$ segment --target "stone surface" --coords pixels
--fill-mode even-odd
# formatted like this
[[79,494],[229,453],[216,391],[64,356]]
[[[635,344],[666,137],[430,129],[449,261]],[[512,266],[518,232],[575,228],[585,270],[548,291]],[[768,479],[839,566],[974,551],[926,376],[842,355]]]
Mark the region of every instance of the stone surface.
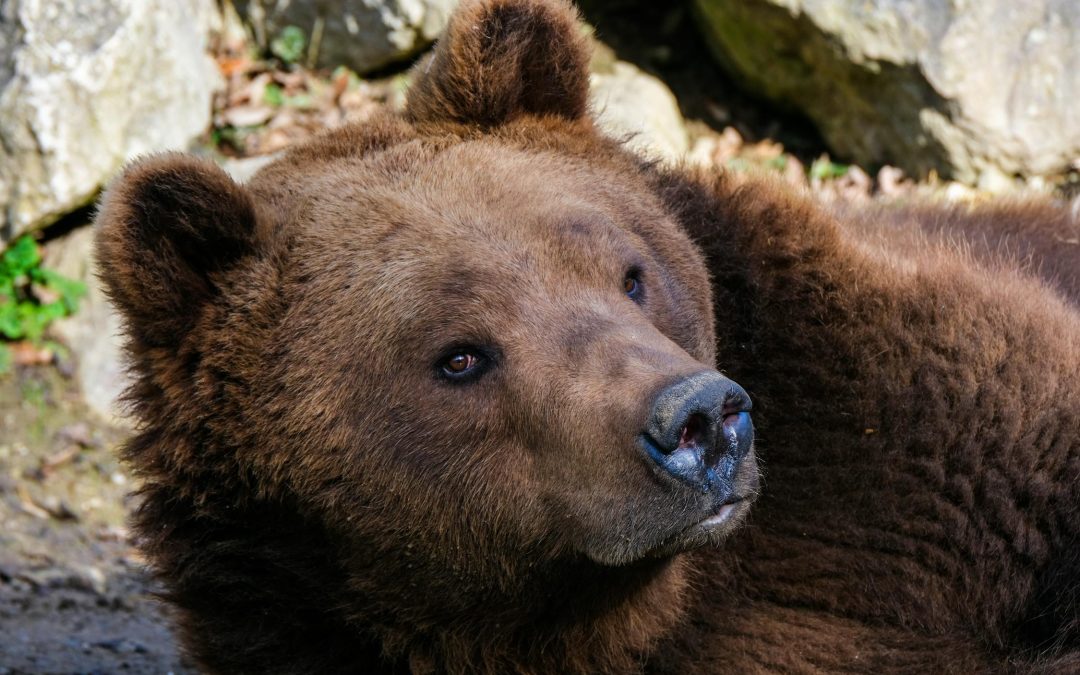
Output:
[[629,138],[630,146],[646,155],[663,160],[674,161],[683,157],[689,151],[689,141],[683,118],[674,95],[661,81],[626,62],[617,61],[607,66],[595,67],[591,79],[590,103],[599,124],[608,134],[618,138]]
[[87,292],[80,302],[79,309],[73,316],[57,321],[50,325],[49,332],[70,349],[75,360],[76,372],[83,398],[88,407],[105,421],[115,425],[124,425],[126,416],[119,403],[120,398],[129,381],[122,359],[121,321],[106,297],[102,286],[94,273],[93,250],[94,227],[86,225],[46,244],[44,254],[44,266],[86,284]]
[[236,5],[242,17],[251,25],[258,43],[265,48],[288,26],[296,26],[304,32],[315,65],[330,67],[345,65],[362,74],[410,57],[431,44],[444,28],[457,0],[239,0]]
[[971,183],[999,182],[1000,175],[1047,175],[1061,172],[1080,155],[1080,119],[1072,103],[1080,94],[1080,3],[1070,0],[705,0],[694,0],[702,28],[721,61],[755,91],[803,110],[818,126],[836,153],[867,165],[895,164],[919,176],[932,170]]
[[213,0],[5,0],[0,1],[0,247],[17,234],[44,225],[91,200],[103,184],[131,157],[154,151],[183,148],[209,125],[212,95],[220,79],[206,49],[207,29],[217,18]]
[[219,158],[218,163],[230,176],[233,180],[239,183],[248,183],[259,170],[280,157],[282,153],[273,153],[273,154],[242,158]]

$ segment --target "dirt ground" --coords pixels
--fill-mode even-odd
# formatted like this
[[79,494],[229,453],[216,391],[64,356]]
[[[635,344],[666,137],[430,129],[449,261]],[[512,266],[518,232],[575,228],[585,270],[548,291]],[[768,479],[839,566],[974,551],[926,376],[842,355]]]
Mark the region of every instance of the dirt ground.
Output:
[[124,528],[125,511],[130,507],[131,478],[117,459],[116,447],[127,431],[94,419],[79,399],[74,383],[62,374],[62,366],[23,368],[0,380],[0,675],[30,674],[194,673],[177,651],[163,606],[153,596],[155,588]]

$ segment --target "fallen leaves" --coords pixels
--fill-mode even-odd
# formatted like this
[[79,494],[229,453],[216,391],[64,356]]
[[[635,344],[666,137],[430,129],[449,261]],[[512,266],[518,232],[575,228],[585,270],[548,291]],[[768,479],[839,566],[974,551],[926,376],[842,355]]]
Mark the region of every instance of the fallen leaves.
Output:
[[51,518],[63,521],[69,520],[78,521],[78,516],[67,502],[53,495],[45,495],[41,497],[34,497],[26,485],[21,483],[16,486],[16,494],[19,500],[19,506],[23,512],[34,517],[47,520]]
[[348,69],[340,67],[331,72],[306,69],[297,63],[289,64],[276,60],[255,58],[246,44],[223,45],[217,57],[218,67],[227,85],[216,98],[211,142],[224,154],[235,157],[248,157],[275,153],[316,133],[349,122],[365,120],[382,107],[401,108],[404,102],[401,76],[379,80],[364,80]]
[[56,357],[54,349],[46,344],[35,344],[29,341],[19,341],[7,344],[12,364],[19,366],[27,366],[46,365],[52,363]]
[[786,151],[783,145],[769,138],[748,142],[734,126],[728,126],[719,132],[700,128],[688,157],[689,163],[726,170],[735,174],[762,172],[778,175],[781,179],[795,187],[807,189],[825,201],[841,200],[860,201],[875,197],[897,198],[912,194],[919,186],[899,169],[891,166],[882,167],[874,177],[858,166],[835,163],[826,153],[811,161],[809,168],[798,157]]

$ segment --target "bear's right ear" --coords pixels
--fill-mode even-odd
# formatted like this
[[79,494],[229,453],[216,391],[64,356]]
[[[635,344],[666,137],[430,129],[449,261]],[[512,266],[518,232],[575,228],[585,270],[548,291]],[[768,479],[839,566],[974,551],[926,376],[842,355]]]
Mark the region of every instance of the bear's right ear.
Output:
[[96,256],[100,275],[114,304],[126,317],[128,331],[137,344],[147,347],[176,346],[198,318],[200,308],[216,296],[222,273],[256,248],[256,211],[250,195],[213,162],[175,153],[153,156],[130,165],[103,196],[97,217]]
[[591,49],[577,12],[567,0],[463,0],[451,19],[430,60],[420,63],[414,71],[415,80],[409,92],[406,114],[411,121],[444,121],[485,126],[497,126],[525,114],[562,117],[571,120],[583,118],[587,111]]

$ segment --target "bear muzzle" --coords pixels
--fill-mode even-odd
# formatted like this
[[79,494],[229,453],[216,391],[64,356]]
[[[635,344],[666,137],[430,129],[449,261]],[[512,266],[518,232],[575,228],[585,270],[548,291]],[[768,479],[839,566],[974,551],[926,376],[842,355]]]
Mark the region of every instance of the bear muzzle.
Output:
[[664,474],[685,486],[703,493],[714,493],[721,503],[743,499],[734,492],[739,466],[752,450],[754,431],[749,412],[751,408],[750,398],[742,387],[715,371],[702,371],[681,379],[662,390],[656,398],[644,430],[638,439],[647,456]]

